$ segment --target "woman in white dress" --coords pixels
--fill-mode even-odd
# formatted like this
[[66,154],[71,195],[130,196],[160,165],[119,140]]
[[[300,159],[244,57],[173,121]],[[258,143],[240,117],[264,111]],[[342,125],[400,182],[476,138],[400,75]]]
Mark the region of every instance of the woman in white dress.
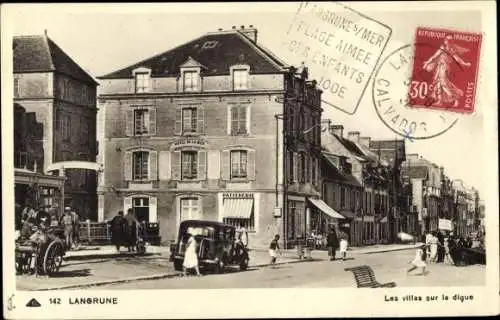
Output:
[[196,252],[196,241],[194,237],[190,234],[188,234],[188,240],[186,244],[186,249],[184,257],[183,266],[183,275],[187,277],[187,271],[188,269],[192,269],[194,268],[198,276],[202,276],[199,270],[197,253]]
[[341,235],[340,246],[340,253],[342,257],[342,260],[345,260],[346,258],[346,254],[348,246],[348,242],[347,238],[348,238],[346,234],[343,231]]
[[423,257],[424,251],[426,247],[427,246],[423,245],[416,250],[416,254],[414,259],[409,262],[413,265],[407,270],[407,274],[408,274],[412,271],[418,268],[422,268],[422,275],[425,275],[425,269],[427,266],[423,259]]

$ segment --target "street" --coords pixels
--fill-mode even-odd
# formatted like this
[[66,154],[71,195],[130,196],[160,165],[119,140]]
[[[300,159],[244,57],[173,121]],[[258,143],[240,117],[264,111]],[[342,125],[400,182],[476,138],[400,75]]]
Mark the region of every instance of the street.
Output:
[[356,255],[345,261],[316,261],[300,263],[294,263],[278,265],[275,269],[269,267],[251,268],[245,272],[231,272],[221,275],[208,274],[202,277],[193,276],[188,278],[178,277],[167,279],[157,279],[153,281],[147,280],[134,282],[111,284],[93,288],[101,290],[106,289],[114,290],[123,289],[187,289],[250,288],[310,288],[355,287],[355,282],[352,273],[344,271],[344,267],[348,267],[366,264],[372,267],[379,282],[386,282],[395,281],[398,287],[409,286],[413,287],[424,286],[468,286],[485,285],[485,266],[477,265],[465,267],[457,267],[447,264],[431,264],[428,269],[429,273],[425,276],[418,275],[421,271],[417,271],[412,275],[406,276],[407,262],[413,258],[414,254],[413,250],[405,250],[373,254]]

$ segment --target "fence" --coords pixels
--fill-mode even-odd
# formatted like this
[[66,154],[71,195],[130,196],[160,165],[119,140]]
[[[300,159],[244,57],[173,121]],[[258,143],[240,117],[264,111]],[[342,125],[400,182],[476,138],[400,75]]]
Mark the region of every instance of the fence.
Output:
[[[107,223],[103,222],[96,222],[87,221],[83,222],[80,222],[79,238],[80,242],[91,244],[107,244],[111,243],[111,234],[110,227]],[[159,227],[158,223],[140,223],[140,234],[144,241],[151,243],[153,245],[159,245],[161,241],[161,237],[159,235]]]

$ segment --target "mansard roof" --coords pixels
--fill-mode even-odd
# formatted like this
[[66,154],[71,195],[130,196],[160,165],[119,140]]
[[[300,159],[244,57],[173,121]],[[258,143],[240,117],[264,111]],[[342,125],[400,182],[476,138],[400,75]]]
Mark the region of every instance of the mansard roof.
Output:
[[132,70],[143,66],[152,70],[151,75],[159,77],[175,76],[179,74],[179,70],[182,65],[188,61],[192,60],[206,68],[201,70],[202,74],[209,76],[218,75],[228,75],[230,72],[230,67],[234,65],[246,64],[251,67],[250,72],[256,74],[261,74],[278,73],[288,66],[270,52],[237,30],[219,32],[206,34],[188,42],[167,51],[108,74],[98,77],[100,79],[108,79],[129,78],[133,77]]
[[45,72],[56,72],[61,73],[86,83],[97,85],[96,81],[64,52],[58,45],[45,35],[36,35],[32,36],[15,36],[13,39],[13,63],[14,73]]

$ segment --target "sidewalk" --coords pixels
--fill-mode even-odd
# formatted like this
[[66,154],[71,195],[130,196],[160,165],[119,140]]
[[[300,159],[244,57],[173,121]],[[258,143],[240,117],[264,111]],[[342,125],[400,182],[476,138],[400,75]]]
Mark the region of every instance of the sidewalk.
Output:
[[[50,278],[46,277],[36,277],[32,275],[24,275],[16,277],[19,290],[42,290],[73,289],[98,286],[106,284],[177,277],[181,273],[173,269],[173,263],[169,261],[169,248],[160,246],[147,246],[145,254],[140,255],[123,251],[118,254],[113,246],[87,246],[75,251],[67,251],[62,266],[58,274]],[[298,258],[296,249],[290,250],[282,250],[282,254],[278,256],[277,264],[282,264],[308,262],[328,260],[328,251],[318,250],[312,250],[311,259],[306,260]],[[391,251],[414,249],[415,245],[376,245],[368,247],[350,249],[347,255],[370,254]],[[267,249],[260,248],[249,250],[250,259],[249,268],[258,268],[270,265],[270,259]]]

